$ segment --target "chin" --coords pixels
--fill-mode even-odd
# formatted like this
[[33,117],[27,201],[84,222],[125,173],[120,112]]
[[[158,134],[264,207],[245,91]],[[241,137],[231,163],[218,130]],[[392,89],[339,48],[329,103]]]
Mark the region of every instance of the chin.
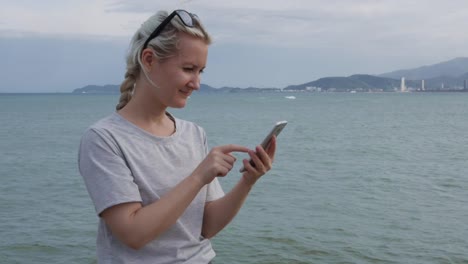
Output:
[[181,100],[176,102],[175,102],[170,106],[173,108],[184,108],[186,106],[187,100]]

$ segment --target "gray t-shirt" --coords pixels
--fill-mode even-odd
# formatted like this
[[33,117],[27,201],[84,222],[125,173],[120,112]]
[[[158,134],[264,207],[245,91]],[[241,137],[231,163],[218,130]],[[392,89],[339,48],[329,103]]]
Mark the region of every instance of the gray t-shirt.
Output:
[[[168,137],[157,137],[145,131],[126,120],[117,113],[115,113],[91,126],[84,134],[81,141],[78,160],[80,172],[93,202],[98,215],[108,208],[118,204],[129,202],[140,202],[145,206],[158,200],[186,177],[190,175],[207,154],[208,150],[205,132],[202,128],[190,122],[171,117],[176,123],[176,132]],[[215,255],[209,240],[202,237],[201,232],[205,203],[222,197],[224,193],[217,179],[203,188],[175,224],[158,237],[139,250],[133,250],[117,239],[106,225],[101,217],[99,223],[97,241],[97,255],[99,263],[208,263]]]

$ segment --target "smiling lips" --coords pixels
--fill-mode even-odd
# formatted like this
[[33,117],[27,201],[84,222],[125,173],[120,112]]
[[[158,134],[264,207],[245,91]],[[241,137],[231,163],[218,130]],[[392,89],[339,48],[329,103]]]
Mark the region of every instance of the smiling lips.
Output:
[[179,90],[179,93],[180,91],[183,95],[188,96],[190,96],[191,95],[191,91],[189,90],[190,91]]

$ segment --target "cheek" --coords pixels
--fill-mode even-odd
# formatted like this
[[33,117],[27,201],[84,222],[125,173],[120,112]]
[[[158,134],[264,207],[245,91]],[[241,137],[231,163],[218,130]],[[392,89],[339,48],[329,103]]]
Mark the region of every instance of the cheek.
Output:
[[190,82],[194,80],[193,75],[190,73],[181,73],[174,79],[174,83],[178,88],[182,88],[188,86]]
[[164,91],[164,93],[168,94],[172,94],[177,93],[178,90],[188,85],[188,83],[194,79],[192,73],[186,72],[180,69],[175,69],[177,70],[173,70],[162,72],[161,71],[162,76],[164,76],[161,80],[161,87]]

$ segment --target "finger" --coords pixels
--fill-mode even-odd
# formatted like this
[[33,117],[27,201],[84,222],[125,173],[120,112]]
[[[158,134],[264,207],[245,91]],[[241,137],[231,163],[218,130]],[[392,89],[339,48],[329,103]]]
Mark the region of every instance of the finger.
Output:
[[238,145],[232,144],[228,144],[230,145],[226,145],[215,147],[220,151],[226,154],[232,152],[245,152],[245,153],[249,151],[250,150],[246,147]]
[[224,154],[223,156],[223,160],[224,160],[229,163],[232,164],[234,164],[237,159],[232,155],[230,154]]
[[228,174],[230,170],[228,168],[222,167],[218,170],[218,172],[216,176],[218,176],[219,178],[219,176],[223,177],[227,175]]
[[222,161],[217,165],[219,166],[217,170],[218,170],[217,176],[225,176],[230,172],[233,167],[233,165],[229,163]]
[[276,150],[276,146],[277,146],[276,136],[273,136],[268,147],[267,146],[266,151],[272,162],[273,162]]
[[214,158],[215,161],[222,163],[227,163],[231,165],[233,165],[237,159],[233,156],[233,155],[216,152],[213,153],[215,153]]
[[243,162],[244,167],[244,171],[242,172],[246,173],[250,173],[252,175],[256,175],[260,173],[257,170],[251,163],[248,159],[244,159]]
[[227,154],[220,151],[221,150],[217,147],[216,147],[212,149],[209,154],[217,160],[219,160],[217,159],[223,160],[232,164],[238,159],[234,157],[234,156],[228,153]]
[[271,162],[272,162],[269,156],[265,150],[264,150],[260,145],[256,147],[256,154],[259,158],[262,163],[267,170],[271,169]]
[[235,158],[229,155],[225,155],[223,154],[214,158],[214,163],[227,168],[232,169],[235,159]]
[[258,153],[252,152],[254,151],[249,151],[248,153],[254,163],[256,170],[260,172],[265,170],[265,168],[264,164],[257,154]]

